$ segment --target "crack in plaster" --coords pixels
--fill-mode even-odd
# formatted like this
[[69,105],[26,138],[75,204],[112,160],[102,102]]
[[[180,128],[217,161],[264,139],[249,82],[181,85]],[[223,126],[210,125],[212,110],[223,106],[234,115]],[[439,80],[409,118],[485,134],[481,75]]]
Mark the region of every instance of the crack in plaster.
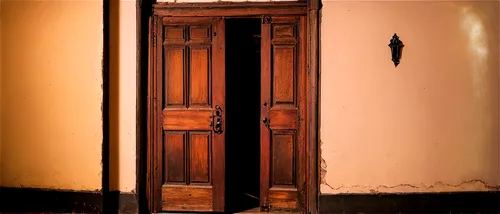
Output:
[[407,187],[415,189],[429,189],[443,187],[461,188],[465,185],[474,184],[480,184],[486,189],[496,191],[500,190],[500,185],[491,185],[486,182],[482,180],[477,179],[474,179],[470,180],[464,181],[459,184],[448,184],[444,183],[441,181],[435,182],[434,184],[428,185],[423,184],[423,183],[419,185],[407,184],[400,184],[392,186],[382,185],[377,186],[375,189],[369,186],[357,185],[349,186],[341,185],[335,188],[327,184],[322,182],[322,184],[324,184],[331,188],[332,190],[351,189],[358,188],[369,189],[370,193],[381,193],[380,189],[384,188],[385,189],[392,189],[402,187]]
[[320,157],[321,155],[320,172],[320,184],[326,185],[332,189],[333,189],[333,187],[327,183],[326,179],[327,169],[327,165],[325,160],[322,156],[322,150],[321,148],[323,143],[320,139],[319,145],[320,143],[319,151]]

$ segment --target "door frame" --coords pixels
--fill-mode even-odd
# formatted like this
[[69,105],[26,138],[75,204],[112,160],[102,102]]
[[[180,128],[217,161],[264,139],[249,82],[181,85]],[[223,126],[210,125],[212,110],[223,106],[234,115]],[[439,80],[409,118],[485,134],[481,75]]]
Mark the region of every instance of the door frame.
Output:
[[155,12],[161,15],[182,17],[183,16],[211,16],[234,17],[261,17],[265,15],[307,15],[307,81],[306,130],[306,172],[307,176],[306,191],[306,213],[318,213],[319,183],[319,151],[318,147],[319,125],[319,62],[319,16],[321,4],[320,0],[313,0],[293,2],[273,2],[257,3],[252,2],[230,3],[157,3],[153,0],[136,0],[136,45],[137,49],[136,56],[137,60],[136,73],[137,80],[136,85],[137,96],[136,104],[136,198],[140,213],[150,213],[147,193],[151,193],[151,183],[152,176],[149,172],[152,167],[148,145],[147,130],[148,123],[152,118],[148,110],[150,100],[148,79],[149,55],[148,47],[152,38],[149,34],[149,18]]

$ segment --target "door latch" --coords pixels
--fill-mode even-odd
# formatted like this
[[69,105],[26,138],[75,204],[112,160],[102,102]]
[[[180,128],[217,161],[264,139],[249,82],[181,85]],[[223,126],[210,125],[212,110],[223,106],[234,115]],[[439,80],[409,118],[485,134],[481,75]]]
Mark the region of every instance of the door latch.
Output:
[[269,119],[266,117],[265,119],[264,117],[262,121],[267,129],[270,130],[270,119]]
[[270,206],[261,206],[261,212],[269,212],[270,210]]
[[222,117],[222,108],[218,105],[216,105],[212,116],[211,115],[212,121],[209,125],[213,128],[214,133],[219,134],[220,134],[223,132],[222,127],[223,118]]

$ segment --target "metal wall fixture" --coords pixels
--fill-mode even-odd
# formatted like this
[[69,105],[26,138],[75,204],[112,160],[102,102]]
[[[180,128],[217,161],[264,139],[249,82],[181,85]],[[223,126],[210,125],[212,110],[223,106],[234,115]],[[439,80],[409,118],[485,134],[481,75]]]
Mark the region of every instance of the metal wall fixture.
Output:
[[401,40],[399,40],[399,38],[396,33],[395,33],[390,41],[389,47],[390,47],[392,55],[392,60],[396,68],[400,62],[400,61],[402,54],[402,49],[404,46]]

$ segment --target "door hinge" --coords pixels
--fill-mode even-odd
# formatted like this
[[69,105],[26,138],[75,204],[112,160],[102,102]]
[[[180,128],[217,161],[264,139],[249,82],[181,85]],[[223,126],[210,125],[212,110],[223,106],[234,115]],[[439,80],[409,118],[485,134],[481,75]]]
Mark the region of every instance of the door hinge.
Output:
[[272,20],[270,16],[262,16],[262,24],[269,24],[273,21]]

